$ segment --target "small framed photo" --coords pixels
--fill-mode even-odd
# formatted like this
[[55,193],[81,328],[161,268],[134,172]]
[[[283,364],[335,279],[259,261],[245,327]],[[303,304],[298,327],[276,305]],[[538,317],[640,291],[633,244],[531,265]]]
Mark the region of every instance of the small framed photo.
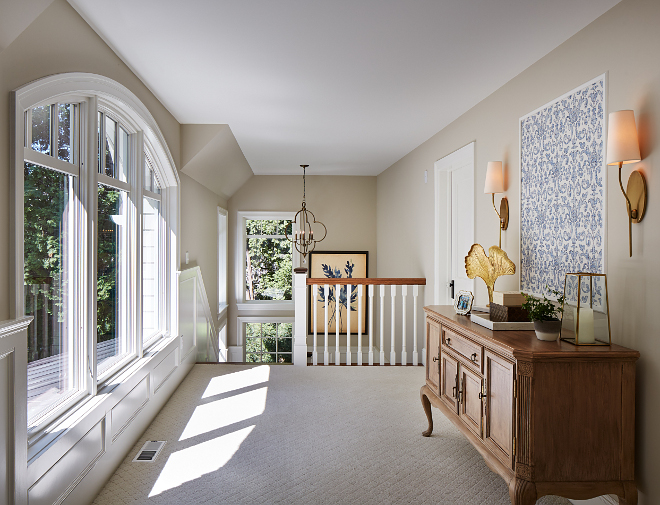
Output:
[[458,293],[455,299],[454,306],[455,310],[457,314],[464,315],[468,314],[471,310],[474,296],[472,292],[463,290]]

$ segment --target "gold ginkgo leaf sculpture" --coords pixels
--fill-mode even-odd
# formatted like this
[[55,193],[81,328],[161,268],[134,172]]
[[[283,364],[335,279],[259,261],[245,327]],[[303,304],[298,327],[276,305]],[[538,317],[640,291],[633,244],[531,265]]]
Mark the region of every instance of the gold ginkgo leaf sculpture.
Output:
[[486,256],[484,249],[480,244],[473,244],[468,254],[465,258],[466,273],[471,280],[477,277],[482,278],[486,284],[488,290],[489,300],[491,304],[493,300],[493,295],[494,285],[497,278],[503,275],[511,275],[515,274],[515,265],[508,257],[505,251],[496,246],[489,247],[489,256]]

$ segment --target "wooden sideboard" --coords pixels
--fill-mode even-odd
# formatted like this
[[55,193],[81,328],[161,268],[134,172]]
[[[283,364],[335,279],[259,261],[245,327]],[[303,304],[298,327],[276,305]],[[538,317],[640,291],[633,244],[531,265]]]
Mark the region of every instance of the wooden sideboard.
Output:
[[441,410],[456,426],[480,453],[489,467],[503,478],[508,486],[512,504],[532,505],[540,497],[551,494],[577,499],[586,499],[605,494],[617,494],[622,504],[633,505],[637,503],[637,490],[634,480],[635,365],[640,353],[620,346],[576,346],[562,341],[546,342],[538,340],[533,331],[492,331],[471,322],[469,316],[456,315],[452,306],[430,306],[424,308],[426,315],[426,383],[419,392],[429,425],[423,436],[430,436],[433,429],[431,404]]

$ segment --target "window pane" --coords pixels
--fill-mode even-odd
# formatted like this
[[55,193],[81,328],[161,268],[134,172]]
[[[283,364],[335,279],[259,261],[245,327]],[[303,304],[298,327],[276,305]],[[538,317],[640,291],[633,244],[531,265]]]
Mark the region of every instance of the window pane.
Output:
[[35,316],[28,328],[28,422],[32,422],[40,415],[60,403],[78,389],[76,369],[77,357],[74,343],[73,300],[75,289],[72,284],[74,264],[77,255],[74,250],[73,234],[75,230],[74,177],[32,164],[26,163],[24,167],[24,259],[25,309],[26,315]]
[[128,237],[128,193],[99,184],[98,189],[98,239],[97,262],[97,360],[98,374],[102,373],[118,359],[131,351],[128,336],[128,306],[129,302],[128,291],[129,272]]
[[145,341],[160,329],[159,321],[160,311],[159,296],[160,288],[159,284],[160,274],[160,202],[147,198],[143,198],[143,232],[142,299],[143,321],[143,340]]
[[32,146],[33,150],[51,155],[51,108],[50,104],[45,106],[37,107],[32,109],[32,126],[31,124]]
[[124,182],[128,182],[129,158],[129,135],[123,128],[119,127],[117,136],[118,142],[118,146],[117,175],[119,179]]
[[116,122],[105,116],[105,147],[104,174],[110,177],[115,177],[116,149],[116,132],[117,126]]
[[277,362],[280,363],[292,363],[292,355],[290,354],[278,354],[277,357]]
[[72,104],[57,104],[58,118],[58,159],[72,163],[74,162],[72,141],[73,137],[72,121],[74,105]]

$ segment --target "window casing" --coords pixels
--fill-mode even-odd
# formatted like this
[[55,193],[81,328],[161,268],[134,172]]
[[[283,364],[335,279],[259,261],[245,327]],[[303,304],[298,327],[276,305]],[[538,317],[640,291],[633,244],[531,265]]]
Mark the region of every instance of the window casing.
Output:
[[271,310],[293,310],[293,285],[292,270],[299,265],[299,255],[293,253],[292,244],[285,237],[285,229],[291,229],[291,221],[294,217],[294,213],[286,212],[238,212],[238,219],[236,293],[239,310],[248,310],[268,307]]
[[[31,402],[27,419],[30,446],[41,437],[53,421],[85,397],[92,396],[129,363],[143,356],[144,348],[164,336],[174,334],[177,323],[176,290],[178,181],[169,151],[153,118],[132,93],[113,81],[89,74],[62,74],[31,83],[14,92],[15,115],[12,133],[13,189],[11,211],[16,224],[11,257],[15,291],[11,299],[12,317],[35,316],[28,333],[29,361],[49,366],[55,379],[44,389],[37,378],[45,368],[28,375],[28,388],[37,400]],[[150,283],[153,300],[150,317],[143,318],[143,286]],[[157,253],[150,261],[151,275],[147,280],[144,266],[146,241]],[[145,163],[148,156],[152,157],[147,187]],[[109,341],[113,351],[101,348]]]

